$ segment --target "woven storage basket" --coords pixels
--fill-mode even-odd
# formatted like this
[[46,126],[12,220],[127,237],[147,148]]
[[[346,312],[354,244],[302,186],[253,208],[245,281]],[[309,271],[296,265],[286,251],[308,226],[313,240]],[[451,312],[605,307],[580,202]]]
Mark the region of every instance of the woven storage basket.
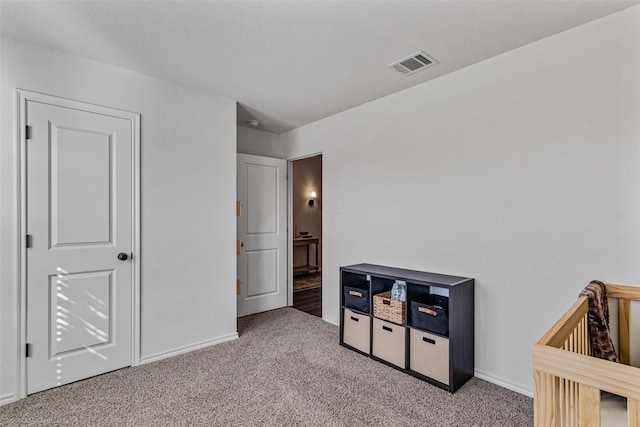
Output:
[[404,324],[405,320],[405,302],[401,301],[393,301],[390,297],[392,292],[385,292],[373,296],[373,313],[375,317],[389,321],[398,324]]

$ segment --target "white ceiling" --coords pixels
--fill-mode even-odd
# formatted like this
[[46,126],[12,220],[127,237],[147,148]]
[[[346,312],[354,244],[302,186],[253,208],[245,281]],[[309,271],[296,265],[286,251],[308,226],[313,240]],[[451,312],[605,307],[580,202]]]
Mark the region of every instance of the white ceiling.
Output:
[[[3,35],[51,47],[237,100],[239,125],[252,118],[260,120],[259,129],[280,133],[451,72],[474,63],[640,3],[639,1],[451,1],[97,1],[79,2],[1,1],[0,6],[0,30]],[[386,65],[422,49],[440,63],[408,77],[390,69]]]

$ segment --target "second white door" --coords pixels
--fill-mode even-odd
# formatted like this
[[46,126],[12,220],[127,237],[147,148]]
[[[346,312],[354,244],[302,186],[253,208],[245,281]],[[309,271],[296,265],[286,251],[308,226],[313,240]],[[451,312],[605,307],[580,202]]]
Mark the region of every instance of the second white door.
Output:
[[242,213],[238,218],[237,233],[240,244],[240,254],[238,258],[238,276],[242,283],[238,301],[238,316],[244,316],[287,306],[287,276],[286,187],[286,174],[287,164],[285,160],[242,154],[237,155],[237,185],[238,199],[243,205]]

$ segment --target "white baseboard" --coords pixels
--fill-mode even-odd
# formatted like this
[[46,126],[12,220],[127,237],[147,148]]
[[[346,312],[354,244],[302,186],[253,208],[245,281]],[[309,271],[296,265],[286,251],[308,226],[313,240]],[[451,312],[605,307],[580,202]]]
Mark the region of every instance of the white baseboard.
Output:
[[529,397],[533,397],[533,390],[522,386],[514,384],[506,380],[498,378],[485,372],[476,369],[474,373],[476,377],[484,380]]
[[10,393],[8,394],[7,394],[0,396],[0,406],[8,404],[13,402],[17,400],[15,397],[15,393]]
[[238,332],[219,337],[215,339],[204,341],[190,345],[174,349],[148,356],[141,357],[139,363],[140,365],[150,363],[185,353],[230,341],[238,339]]
[[[233,333],[211,340],[203,341],[195,344],[182,347],[149,356],[142,357],[139,361],[139,365],[150,363],[181,354],[208,347],[214,345],[238,339],[238,333]],[[15,396],[15,393],[11,393],[1,396],[0,397],[0,406],[8,404],[18,400]]]
[[[474,375],[479,378],[502,387],[524,395],[533,398],[533,390],[522,386],[514,384],[504,379],[498,378],[480,370],[475,370]],[[334,319],[327,317],[323,317],[323,320],[328,323],[339,326],[339,322]]]
[[322,319],[326,322],[332,324],[336,326],[339,326],[339,322],[337,320],[327,317],[323,317]]
[[[140,365],[158,361],[170,357],[230,341],[238,339],[238,334],[234,333],[228,335],[175,349],[149,356],[144,357],[140,359]],[[533,391],[528,388],[514,384],[503,379],[496,378],[496,377],[479,370],[475,370],[474,375],[479,378],[505,388],[529,397],[533,397]],[[8,404],[17,400],[14,393],[10,393],[0,396],[0,406]],[[339,322],[335,321],[334,319],[323,317],[323,320],[334,325],[339,326]]]

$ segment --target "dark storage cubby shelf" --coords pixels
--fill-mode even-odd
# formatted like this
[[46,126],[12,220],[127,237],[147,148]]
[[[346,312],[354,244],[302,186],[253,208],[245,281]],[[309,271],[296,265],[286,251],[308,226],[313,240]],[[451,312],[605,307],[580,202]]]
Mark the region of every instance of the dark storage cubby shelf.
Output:
[[370,313],[370,293],[369,282],[365,281],[351,282],[347,285],[342,286],[342,295],[343,299],[342,306],[354,310],[364,313]]
[[449,323],[448,318],[449,306],[448,297],[432,294],[422,298],[411,300],[408,310],[410,320],[408,324],[413,327],[444,336],[448,336]]
[[[474,279],[368,264],[357,264],[341,268],[340,344],[447,390],[453,393],[474,376]],[[404,308],[404,323],[400,325],[373,316],[373,296],[390,291],[396,280],[405,282],[407,299]],[[430,305],[438,306],[431,311],[443,315],[439,308],[447,302],[446,314],[448,326],[443,321],[435,322],[428,318],[414,319],[412,312],[412,301],[422,302],[425,306],[416,316],[429,315]],[[359,306],[348,298],[348,287],[367,294],[367,307]]]

